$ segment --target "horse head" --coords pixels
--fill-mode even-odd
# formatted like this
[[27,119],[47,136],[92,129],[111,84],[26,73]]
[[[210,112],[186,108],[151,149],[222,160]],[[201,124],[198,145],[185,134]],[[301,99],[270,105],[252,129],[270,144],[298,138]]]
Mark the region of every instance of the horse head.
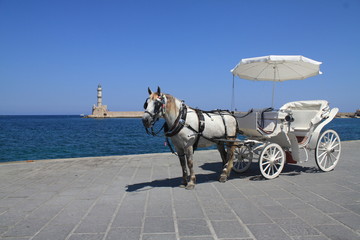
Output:
[[152,127],[159,118],[162,117],[165,112],[166,98],[164,94],[161,91],[160,87],[158,87],[157,92],[152,92],[149,87],[148,89],[149,97],[145,100],[144,107],[145,111],[142,118],[142,121],[145,128],[149,128]]

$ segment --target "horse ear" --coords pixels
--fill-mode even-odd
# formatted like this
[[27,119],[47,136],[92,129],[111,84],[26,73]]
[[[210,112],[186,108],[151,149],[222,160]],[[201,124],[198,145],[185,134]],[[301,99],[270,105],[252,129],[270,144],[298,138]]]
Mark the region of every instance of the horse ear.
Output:
[[148,86],[148,92],[150,96],[152,93],[152,92]]
[[160,97],[161,94],[161,90],[159,86],[158,85],[157,93]]

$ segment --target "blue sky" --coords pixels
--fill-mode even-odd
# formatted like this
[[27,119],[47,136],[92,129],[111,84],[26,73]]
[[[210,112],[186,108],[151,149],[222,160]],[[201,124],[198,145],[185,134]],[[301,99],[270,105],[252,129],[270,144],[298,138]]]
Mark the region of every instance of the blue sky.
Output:
[[[275,106],[279,107],[288,101],[322,99],[328,100],[333,107],[339,107],[341,112],[353,112],[360,107],[360,76],[358,71],[360,66],[360,0],[263,0],[127,0],[0,0],[0,114],[89,114],[96,101],[96,89],[99,82],[103,87],[103,101],[112,111],[141,111],[149,87],[155,90],[159,85],[163,91],[181,99],[191,106],[206,110],[215,109],[231,109],[232,75],[229,71],[243,58],[271,55],[302,55],[322,62],[321,71],[325,74],[299,81],[288,81],[277,84],[275,92]],[[267,82],[257,82],[236,78],[235,95],[237,109],[246,111],[251,108],[267,107],[271,105],[272,84]]]

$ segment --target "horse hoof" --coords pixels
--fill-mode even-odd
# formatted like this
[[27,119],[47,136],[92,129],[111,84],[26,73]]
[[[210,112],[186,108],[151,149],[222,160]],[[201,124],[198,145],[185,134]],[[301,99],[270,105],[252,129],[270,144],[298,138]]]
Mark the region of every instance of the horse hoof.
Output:
[[188,184],[185,189],[189,190],[193,190],[195,187],[195,185],[193,184]]
[[227,177],[225,176],[221,176],[219,180],[219,182],[224,183],[227,181]]

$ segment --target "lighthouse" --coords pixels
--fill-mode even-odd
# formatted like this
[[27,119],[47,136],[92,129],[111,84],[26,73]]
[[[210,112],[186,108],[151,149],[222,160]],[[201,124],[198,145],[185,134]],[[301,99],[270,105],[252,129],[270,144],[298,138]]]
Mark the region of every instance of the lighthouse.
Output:
[[102,88],[100,84],[99,83],[97,90],[97,107],[101,107],[102,105]]
[[89,115],[89,117],[98,117],[102,118],[107,117],[109,116],[109,112],[107,109],[107,105],[103,105],[102,100],[102,88],[100,84],[98,84],[97,91],[97,105],[94,104],[92,110],[92,115]]
[[118,112],[110,111],[107,109],[107,105],[103,105],[102,98],[102,88],[101,84],[98,84],[97,89],[97,104],[93,104],[92,110],[92,114],[91,115],[87,115],[86,118],[128,118],[139,117],[139,118],[142,116],[143,112]]

